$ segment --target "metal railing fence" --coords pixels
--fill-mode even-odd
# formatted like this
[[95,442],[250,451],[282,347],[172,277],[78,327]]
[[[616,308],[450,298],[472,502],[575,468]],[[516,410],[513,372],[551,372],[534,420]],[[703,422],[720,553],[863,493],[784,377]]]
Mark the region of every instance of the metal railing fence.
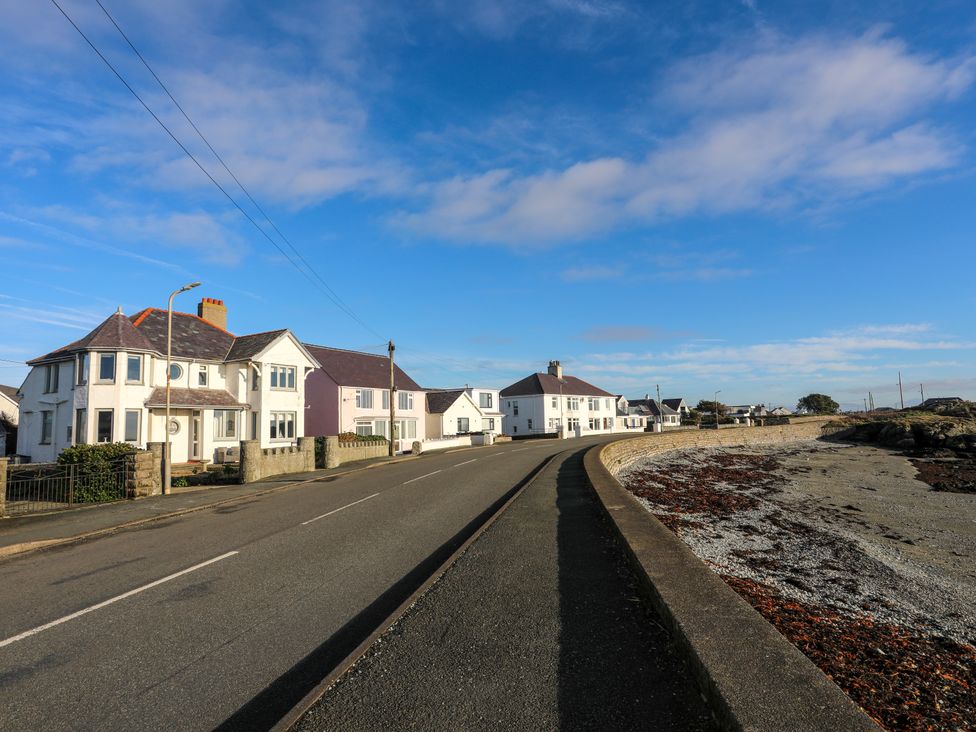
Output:
[[27,464],[8,467],[5,507],[6,515],[11,516],[67,509],[82,505],[122,500],[127,497],[127,481],[131,467],[124,456],[97,467],[78,463],[58,464]]

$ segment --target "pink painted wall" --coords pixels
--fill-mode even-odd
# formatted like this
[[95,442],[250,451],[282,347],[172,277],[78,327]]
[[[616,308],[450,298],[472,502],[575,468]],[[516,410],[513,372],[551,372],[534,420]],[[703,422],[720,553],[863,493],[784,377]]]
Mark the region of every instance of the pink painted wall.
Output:
[[330,436],[338,434],[339,424],[339,386],[321,369],[315,369],[306,379],[305,397],[306,401],[305,432],[306,436]]

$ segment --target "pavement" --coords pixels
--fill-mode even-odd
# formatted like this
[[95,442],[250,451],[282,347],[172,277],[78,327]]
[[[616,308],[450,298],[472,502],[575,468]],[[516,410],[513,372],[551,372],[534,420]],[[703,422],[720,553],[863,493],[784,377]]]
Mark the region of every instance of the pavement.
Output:
[[[7,545],[28,535],[65,538],[124,517],[129,527],[15,556],[0,561],[0,730],[121,729],[268,729],[350,653],[480,526],[487,514],[549,456],[566,449],[566,442],[539,440],[426,456],[293,485],[294,475],[260,493],[254,486],[223,488],[79,511],[33,522],[2,522]],[[130,524],[154,504],[161,515],[181,506],[189,513]],[[609,438],[574,439],[574,447],[596,444]],[[201,502],[219,496],[228,500],[214,507]]]
[[587,482],[582,466],[582,450],[576,447],[558,455],[497,520],[371,649],[306,714],[295,728],[304,732],[326,730],[457,729],[500,730],[612,729],[617,730],[713,730],[712,717],[662,624],[639,599],[636,581]]

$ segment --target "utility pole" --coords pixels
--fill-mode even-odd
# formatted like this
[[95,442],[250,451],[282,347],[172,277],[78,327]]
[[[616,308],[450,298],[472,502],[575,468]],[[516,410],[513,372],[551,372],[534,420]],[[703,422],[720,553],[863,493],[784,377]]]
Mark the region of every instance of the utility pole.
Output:
[[389,446],[389,457],[395,456],[394,436],[395,432],[395,403],[396,391],[394,373],[394,355],[395,347],[394,343],[391,339],[388,343],[389,364],[390,372],[390,383],[389,396],[390,422],[389,433],[390,437]]
[[924,391],[924,385],[920,383],[919,387],[920,385],[921,402],[923,403],[925,402]]
[[873,412],[875,408],[875,405],[872,392],[869,391],[868,395],[869,411]]
[[899,370],[898,375],[898,382],[900,397],[901,409],[905,409],[904,400],[901,372]]
[[718,394],[721,393],[721,390],[717,390],[714,394],[715,421],[715,429],[718,430],[719,428],[719,413],[717,397]]
[[656,386],[657,399],[661,422],[662,432],[663,432],[664,423],[664,419],[663,404],[661,400],[660,387],[659,383]]
[[864,411],[866,412],[868,411],[867,406],[867,398],[865,398],[863,399],[864,405]]

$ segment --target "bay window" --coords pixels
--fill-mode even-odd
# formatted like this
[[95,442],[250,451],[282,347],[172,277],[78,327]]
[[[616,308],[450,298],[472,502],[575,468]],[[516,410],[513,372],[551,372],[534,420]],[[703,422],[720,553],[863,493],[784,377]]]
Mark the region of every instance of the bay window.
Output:
[[100,382],[114,383],[115,379],[116,365],[116,353],[99,353],[99,367],[98,378]]
[[127,358],[127,366],[126,379],[127,383],[142,383],[142,355],[129,355]]
[[96,441],[99,443],[109,443],[113,441],[113,432],[114,410],[98,410],[97,413]]
[[213,434],[215,439],[235,439],[238,435],[238,410],[214,410],[214,430]]
[[124,441],[132,443],[138,443],[140,439],[141,410],[125,410]]

